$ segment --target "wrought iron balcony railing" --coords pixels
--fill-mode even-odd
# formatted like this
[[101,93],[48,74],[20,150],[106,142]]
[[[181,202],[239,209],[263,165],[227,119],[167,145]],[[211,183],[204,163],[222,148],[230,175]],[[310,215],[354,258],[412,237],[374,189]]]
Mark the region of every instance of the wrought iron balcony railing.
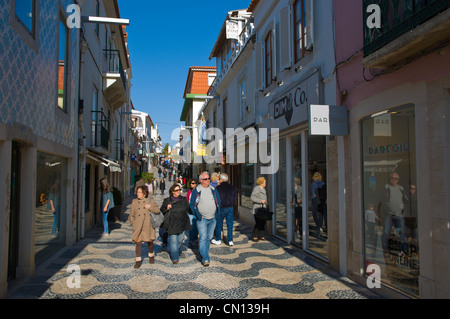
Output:
[[221,82],[225,77],[231,67],[240,55],[247,44],[250,40],[255,41],[256,33],[256,29],[254,26],[254,22],[252,17],[246,23],[240,35],[238,40],[228,53],[223,67],[218,71],[219,73],[216,77],[208,91],[208,95],[212,95]]
[[126,85],[126,77],[122,64],[120,57],[120,53],[119,50],[113,50],[105,49],[104,52],[105,57],[106,61],[106,71],[109,73],[116,73],[120,74],[121,79],[125,92],[127,88]]
[[92,117],[92,147],[98,147],[100,146],[108,150],[109,146],[109,140],[110,136],[109,129],[109,120],[106,116],[102,111],[91,111]]
[[[364,50],[365,57],[378,50],[395,39],[429,20],[450,7],[450,0],[363,0]],[[381,28],[369,28],[366,22],[371,13],[366,12],[368,7],[373,4],[378,5],[381,10]]]

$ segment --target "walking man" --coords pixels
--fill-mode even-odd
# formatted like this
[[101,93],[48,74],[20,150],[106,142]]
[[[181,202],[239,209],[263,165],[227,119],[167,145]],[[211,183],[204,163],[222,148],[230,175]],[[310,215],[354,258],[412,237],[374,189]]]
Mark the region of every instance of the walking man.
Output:
[[216,187],[219,194],[221,205],[216,224],[215,233],[215,238],[212,243],[220,246],[221,242],[223,223],[224,217],[226,221],[227,231],[227,240],[229,246],[233,246],[233,209],[233,205],[237,197],[237,192],[235,187],[228,183],[228,174],[222,173],[219,178],[220,185]]
[[209,248],[212,237],[213,239],[216,222],[216,217],[218,214],[220,206],[220,199],[218,191],[214,187],[210,186],[210,177],[208,172],[203,172],[200,177],[200,185],[194,188],[190,197],[190,206],[191,210],[197,219],[197,225],[199,236],[199,247],[203,266],[207,267],[210,263]]

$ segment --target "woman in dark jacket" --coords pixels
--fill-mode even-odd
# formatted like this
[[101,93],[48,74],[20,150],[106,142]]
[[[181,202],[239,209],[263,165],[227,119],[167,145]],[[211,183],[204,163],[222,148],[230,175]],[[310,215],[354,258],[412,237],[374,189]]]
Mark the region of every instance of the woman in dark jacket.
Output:
[[159,186],[161,193],[161,195],[164,195],[165,187],[165,181],[163,177],[160,181],[160,185]]
[[166,229],[169,235],[168,240],[168,249],[170,253],[171,259],[174,264],[178,263],[179,259],[179,251],[185,235],[185,231],[190,230],[190,221],[188,216],[189,208],[189,204],[186,198],[181,195],[181,187],[177,184],[173,184],[169,191],[169,197],[164,199],[163,203],[160,209],[166,217],[162,226],[162,228]]

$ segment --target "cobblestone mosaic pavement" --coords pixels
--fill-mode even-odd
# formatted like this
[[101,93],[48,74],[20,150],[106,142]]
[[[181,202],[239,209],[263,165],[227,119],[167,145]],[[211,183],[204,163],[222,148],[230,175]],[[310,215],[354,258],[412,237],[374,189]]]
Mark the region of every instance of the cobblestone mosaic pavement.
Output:
[[[329,270],[326,266],[294,247],[272,238],[266,241],[254,242],[248,239],[252,228],[236,220],[234,224],[234,246],[229,246],[223,243],[219,246],[211,245],[211,265],[204,268],[200,262],[198,247],[191,248],[183,247],[180,262],[173,265],[166,249],[158,239],[155,243],[155,264],[149,264],[148,258],[144,258],[141,268],[134,270],[135,245],[130,241],[131,226],[127,220],[129,205],[122,215],[122,219],[111,226],[111,234],[106,237],[101,237],[102,228],[96,228],[86,234],[85,238],[72,247],[68,248],[24,286],[17,290],[9,299],[255,299],[268,298],[305,299],[376,299],[380,297],[370,290],[357,284],[342,276]],[[72,282],[72,272],[68,272],[69,265],[78,265],[81,271],[80,288],[68,288],[68,281]],[[146,245],[143,245],[143,256],[147,256]],[[157,201],[163,200],[161,196],[157,196]]]

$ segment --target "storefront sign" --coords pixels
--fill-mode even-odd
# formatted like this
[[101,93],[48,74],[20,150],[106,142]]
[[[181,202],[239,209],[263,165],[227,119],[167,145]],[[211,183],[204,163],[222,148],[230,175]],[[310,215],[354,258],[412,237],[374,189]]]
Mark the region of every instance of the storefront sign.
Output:
[[307,123],[308,119],[308,104],[319,104],[319,90],[317,89],[320,84],[318,71],[303,79],[294,84],[286,88],[286,90],[279,94],[270,102],[269,107],[274,120],[271,126],[282,130],[298,124]]
[[346,106],[318,105],[310,105],[309,112],[309,126],[311,135],[320,135],[331,136],[348,135],[348,111]]

